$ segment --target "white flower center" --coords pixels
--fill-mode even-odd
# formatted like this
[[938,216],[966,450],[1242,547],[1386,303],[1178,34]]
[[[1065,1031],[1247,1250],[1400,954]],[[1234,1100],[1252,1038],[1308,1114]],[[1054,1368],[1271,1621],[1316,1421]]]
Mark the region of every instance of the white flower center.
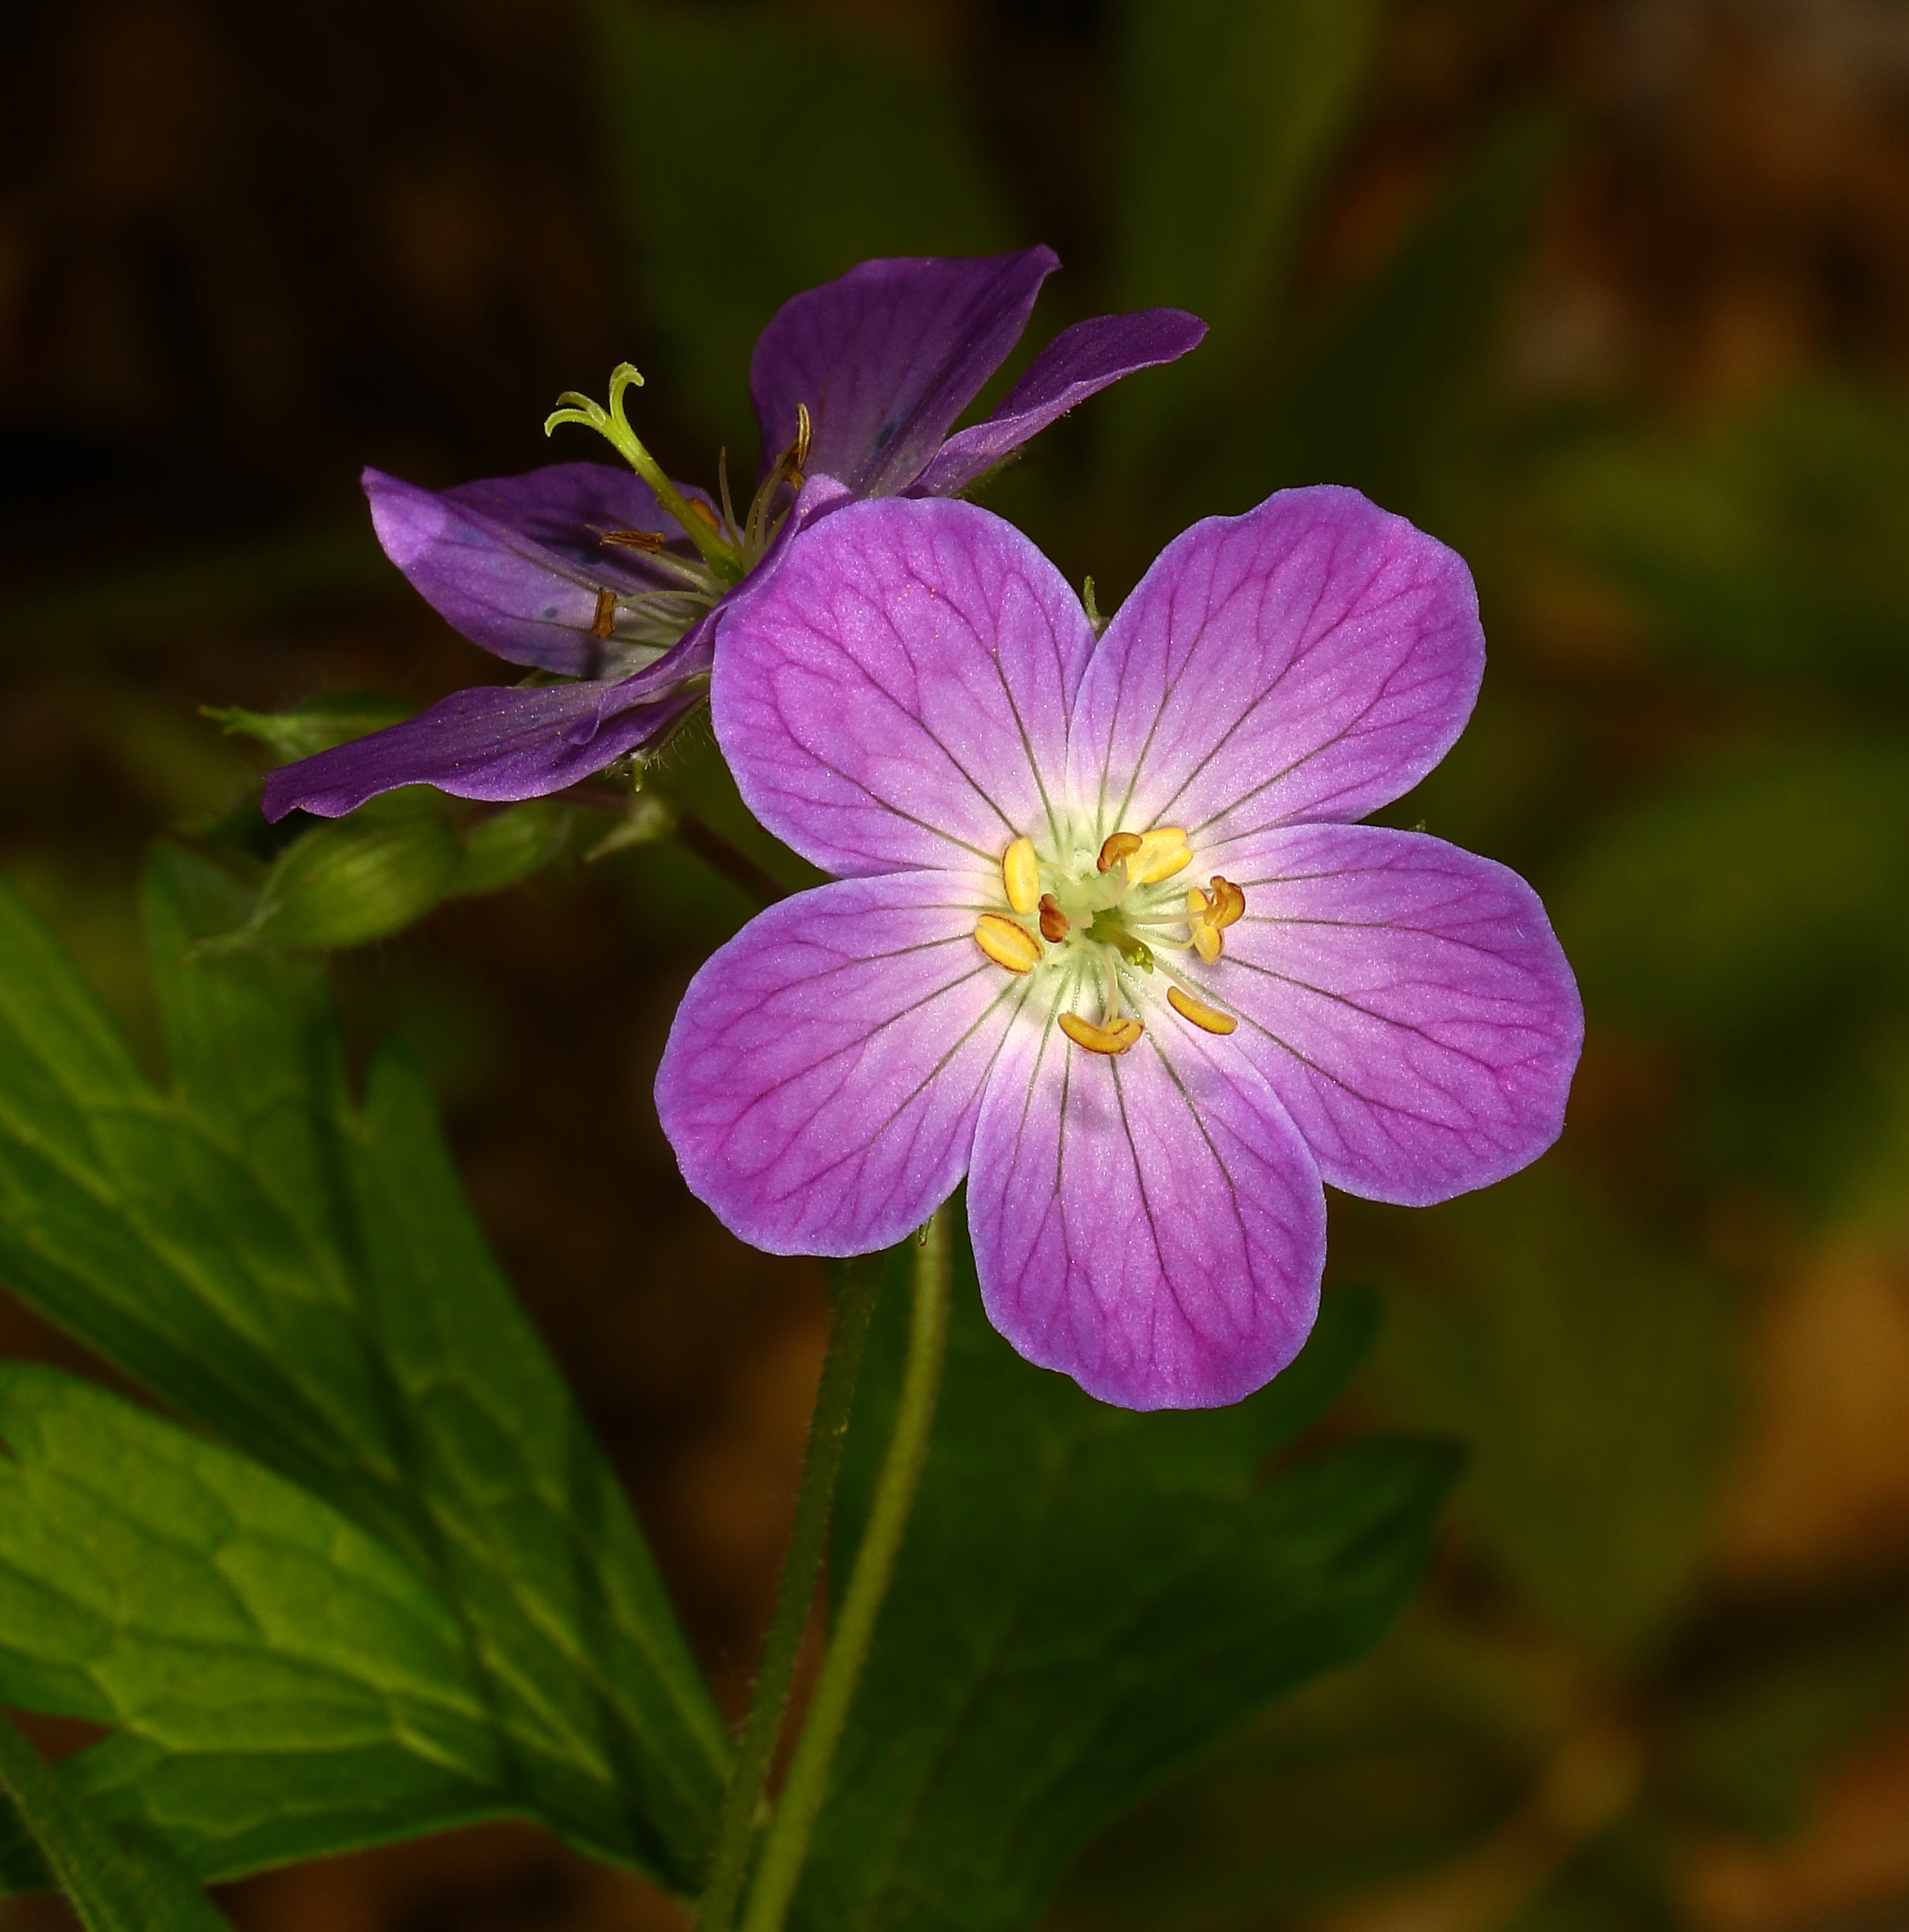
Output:
[[1162,975],[1171,1008],[1192,1024],[1213,1034],[1230,1034],[1238,1024],[1161,957],[1162,952],[1193,951],[1210,966],[1223,955],[1223,930],[1243,914],[1246,898],[1238,886],[1215,874],[1205,890],[1171,883],[1192,864],[1193,855],[1184,831],[1161,827],[1144,833],[1116,832],[1097,846],[1064,845],[1044,855],[1025,836],[1011,842],[1001,861],[1006,911],[983,912],[977,921],[975,938],[988,957],[1011,973],[1066,975],[1059,1026],[1071,1041],[1089,1051],[1112,1055],[1127,1051],[1143,1035],[1142,1022],[1126,1009],[1138,1002],[1141,975]]

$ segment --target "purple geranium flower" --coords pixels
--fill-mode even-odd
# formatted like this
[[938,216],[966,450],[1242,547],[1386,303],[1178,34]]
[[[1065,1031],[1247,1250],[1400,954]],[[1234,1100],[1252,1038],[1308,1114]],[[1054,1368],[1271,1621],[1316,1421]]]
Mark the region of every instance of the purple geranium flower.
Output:
[[1324,1253],[1323,1181],[1370,1199],[1425,1205],[1492,1182],[1528,1163],[1557,1137],[1583,1031],[1577,989],[1537,897],[1516,874],[1429,836],[1352,823],[1408,790],[1455,743],[1478,694],[1484,649],[1470,575],[1456,555],[1348,489],[1282,492],[1244,516],[1203,521],[1168,547],[1099,640],[1050,564],[1009,524],[961,502],[858,503],[811,532],[727,633],[712,685],[716,730],[747,802],[774,832],[838,879],[765,912],[702,966],[677,1014],[656,1085],[660,1114],[689,1185],[742,1238],[771,1252],[855,1255],[900,1240],[968,1176],[968,1217],[988,1314],[1022,1354],[1127,1408],[1202,1407],[1238,1400],[1290,1363],[1314,1322]]
[[1057,257],[1039,248],[992,258],[874,260],[785,304],[759,339],[750,374],[763,449],[756,490],[746,515],[735,515],[725,477],[720,502],[667,478],[627,426],[622,398],[641,377],[626,364],[613,375],[608,409],[575,395],[550,420],[595,426],[626,457],[631,470],[577,462],[435,493],[368,468],[364,479],[380,542],[416,587],[454,627],[504,660],[579,683],[460,691],[406,723],[273,773],[264,806],[274,820],[296,807],[332,818],[395,786],[423,782],[460,796],[501,801],[544,795],[660,741],[706,692],[720,615],[731,614],[738,586],[760,588],[799,530],[853,497],[953,494],[968,489],[1073,405],[1133,372],[1177,359],[1201,341],[1205,324],[1174,309],[1093,319],[1064,330],[1037,359],[990,418],[950,436],[950,426],[1015,346]]

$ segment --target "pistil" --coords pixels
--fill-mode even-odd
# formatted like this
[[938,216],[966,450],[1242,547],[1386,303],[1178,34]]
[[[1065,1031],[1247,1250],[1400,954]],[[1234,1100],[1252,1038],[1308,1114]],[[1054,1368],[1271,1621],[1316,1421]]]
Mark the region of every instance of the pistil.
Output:
[[1176,904],[1173,895],[1152,890],[1189,867],[1193,856],[1186,833],[1179,828],[1157,828],[1144,833],[1117,831],[1103,840],[1087,870],[1082,854],[1072,863],[1042,859],[1030,837],[1011,841],[1001,861],[1001,888],[1007,910],[979,914],[974,930],[977,943],[990,961],[1020,976],[1049,965],[1072,964],[1075,987],[1099,987],[1099,1020],[1072,1011],[1056,1015],[1065,1037],[1089,1051],[1110,1056],[1127,1051],[1144,1036],[1144,1022],[1122,1009],[1122,979],[1129,973],[1162,974],[1168,1003],[1181,1019],[1210,1034],[1224,1037],[1236,1030],[1238,1021],[1156,953],[1157,949],[1197,952],[1209,966],[1222,957],[1224,930],[1244,914],[1246,897],[1239,887],[1217,873]]

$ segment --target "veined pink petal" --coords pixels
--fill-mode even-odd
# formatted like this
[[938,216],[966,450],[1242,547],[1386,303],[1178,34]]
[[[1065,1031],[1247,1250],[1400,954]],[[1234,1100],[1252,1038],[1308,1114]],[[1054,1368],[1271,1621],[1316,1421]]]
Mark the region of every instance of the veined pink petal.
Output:
[[780,309],[759,338],[751,366],[751,390],[761,434],[764,469],[796,435],[796,404],[806,404],[814,426],[807,468],[836,478],[860,495],[893,494],[906,489],[938,448],[946,431],[1008,354],[1024,329],[1043,280],[1059,264],[1051,249],[1040,247],[1007,255],[964,258],[885,258],[863,262],[833,282],[794,297]]
[[1269,1085],[1226,1042],[1159,1019],[1132,1050],[1114,1059],[1082,1052],[1049,1024],[1045,1006],[1019,1014],[989,1078],[975,1135],[967,1205],[982,1293],[991,1321],[1027,1359],[1068,1374],[1097,1398],[1131,1409],[1214,1407],[1238,1400],[1275,1376],[1299,1351],[1316,1315],[1324,1251],[1324,1202],[1318,1176],[1304,1144]]
[[1077,599],[1046,558],[1008,524],[964,502],[889,501],[847,505],[803,534],[773,582],[725,621],[711,688],[716,733],[745,801],[763,824],[810,860],[839,876],[945,866],[992,865],[1016,837],[1038,835],[1053,805],[1066,756],[1066,721],[1094,641]]
[[1111,622],[1083,680],[1069,742],[1069,787],[1077,801],[1099,805],[1103,832],[1166,822],[1186,828],[1204,846],[1286,822],[1356,819],[1402,794],[1439,761],[1469,717],[1483,673],[1483,644],[1470,573],[1456,553],[1347,488],[1321,487],[1281,492],[1243,516],[1201,522],[1167,547]]
[[679,1007],[657,1080],[658,1111],[689,1188],[742,1239],[769,1252],[845,1256],[875,1251],[905,1238],[954,1189],[967,1165],[983,1086],[1028,983],[1004,973],[983,954],[972,937],[978,912],[1000,903],[993,880],[917,872],[833,883],[771,907],[705,962]]
[[[675,581],[649,563],[641,551],[604,542],[595,531],[634,529],[675,538],[679,551],[688,547],[645,483],[625,469],[575,462],[511,477],[479,480],[437,493],[368,467],[361,478],[381,545],[416,588],[452,626],[501,658],[573,676],[600,677],[617,664],[618,643],[596,636],[602,595],[669,590]],[[679,485],[695,498],[704,493]]]
[[1177,963],[1243,1022],[1231,1040],[1265,1073],[1308,1144],[1326,1181],[1367,1198],[1422,1206],[1492,1183],[1527,1165],[1557,1139],[1583,1035],[1583,1013],[1574,979],[1535,891],[1510,869],[1425,835],[1367,826],[1305,826],[1261,833],[1226,850],[1224,872],[1246,892],[1246,916],[1224,934],[1224,955],[1211,968],[1189,956]]
[[261,801],[266,819],[275,822],[296,808],[328,819],[343,816],[374,796],[409,784],[426,783],[454,796],[489,801],[519,801],[548,795],[598,773],[622,756],[660,743],[702,695],[719,615],[712,611],[655,663],[621,680],[520,687],[478,686],[453,693],[412,719],[270,772]]
[[1133,373],[1178,359],[1199,344],[1207,332],[1204,321],[1180,310],[1157,309],[1086,319],[1061,332],[1035,359],[998,408],[983,422],[951,435],[908,490],[918,496],[953,494],[965,489],[1035,435],[1091,395]]

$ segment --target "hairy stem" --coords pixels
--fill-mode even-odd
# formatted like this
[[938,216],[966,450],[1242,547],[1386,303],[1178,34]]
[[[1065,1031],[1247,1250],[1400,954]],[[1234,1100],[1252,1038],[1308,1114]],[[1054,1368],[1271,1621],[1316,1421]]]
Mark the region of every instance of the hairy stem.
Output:
[[759,1674],[725,1796],[708,1883],[698,1907],[696,1932],[729,1932],[746,1872],[759,1811],[819,1571],[854,1390],[882,1271],[880,1256],[841,1269],[833,1316],[798,1488],[795,1513]]
[[915,1257],[911,1330],[896,1419],[866,1528],[803,1729],[765,1846],[743,1932],[780,1932],[827,1787],[830,1769],[892,1573],[925,1457],[943,1366],[949,1295],[950,1260],[945,1204],[924,1229]]
[[760,908],[788,897],[788,889],[781,885],[764,867],[692,811],[676,806],[676,834],[680,843]]

